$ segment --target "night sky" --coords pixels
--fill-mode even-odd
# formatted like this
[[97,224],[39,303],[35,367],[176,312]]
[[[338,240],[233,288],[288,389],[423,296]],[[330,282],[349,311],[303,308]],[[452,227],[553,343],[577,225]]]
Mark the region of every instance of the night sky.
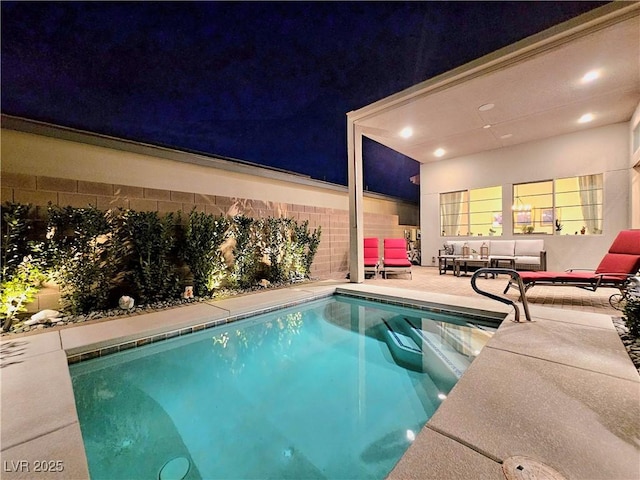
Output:
[[[347,185],[346,113],[356,109],[578,15],[605,2],[561,2],[233,2],[2,2],[1,49],[1,108],[4,113],[143,142],[234,158],[305,174],[320,180]],[[418,163],[368,139],[364,145],[365,189],[416,201],[420,190],[407,179],[419,172]]]

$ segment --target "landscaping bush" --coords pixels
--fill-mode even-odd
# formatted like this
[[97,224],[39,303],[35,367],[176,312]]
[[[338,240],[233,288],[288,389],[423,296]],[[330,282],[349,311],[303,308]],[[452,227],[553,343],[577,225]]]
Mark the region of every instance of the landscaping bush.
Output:
[[64,307],[72,313],[86,313],[92,310],[109,308],[110,292],[122,277],[118,274],[121,270],[117,260],[116,251],[112,246],[112,235],[109,214],[93,207],[81,208],[50,206],[48,210],[49,219],[47,232],[48,246],[54,265],[54,277],[61,288],[61,298]]
[[310,277],[312,264],[320,244],[321,230],[321,226],[320,226],[312,232],[309,230],[309,221],[305,221],[301,224],[294,223],[295,234],[297,241],[302,247],[305,276]]
[[231,232],[235,243],[233,251],[233,259],[231,280],[238,286],[245,288],[249,287],[253,285],[263,278],[267,279],[268,260],[265,255],[266,239],[263,220],[238,215],[233,217],[232,222],[233,227]]
[[31,205],[25,204],[6,203],[3,207],[2,216],[2,267],[0,279],[0,324],[4,330],[8,330],[16,318],[17,314],[26,311],[26,305],[35,299],[36,293],[47,278],[45,257],[42,253],[42,243],[35,240],[37,236],[35,210]]
[[117,250],[120,263],[125,268],[124,277],[125,284],[129,285],[132,291],[126,293],[135,297],[139,303],[150,303],[158,300],[177,297],[180,290],[176,268],[176,257],[175,253],[177,220],[173,212],[161,216],[156,212],[139,212],[131,210],[125,210],[113,218],[114,246]]
[[3,279],[10,277],[22,262],[24,258],[31,255],[38,249],[34,238],[37,234],[35,231],[35,209],[29,204],[5,203],[2,209],[2,240],[1,244],[2,254],[2,273]]
[[8,331],[16,318],[17,313],[26,312],[26,305],[34,300],[37,292],[47,277],[33,261],[31,257],[28,256],[23,258],[22,262],[15,268],[10,276],[3,276],[3,280],[0,286],[0,320],[3,330]]
[[215,288],[219,286],[227,274],[227,268],[221,247],[223,243],[228,238],[229,220],[221,216],[217,217],[203,212],[194,211],[190,213],[185,230],[182,254],[193,276],[195,294],[201,296],[208,295]]
[[181,287],[178,272],[188,266],[196,295],[205,297],[218,287],[252,288],[263,280],[280,283],[300,280],[310,275],[310,269],[320,241],[320,228],[311,232],[306,221],[300,224],[289,218],[255,219],[239,215],[231,218],[192,211],[183,226],[179,213],[160,215],[156,212],[138,212],[130,210],[111,210],[103,212],[93,207],[84,208],[48,206],[46,223],[36,217],[37,210],[28,205],[4,204],[2,220],[2,281],[0,285],[0,322],[9,326],[15,316],[33,299],[48,270],[61,288],[62,307],[70,314],[79,314],[116,307],[119,295],[132,295],[139,305],[178,297]]
[[279,282],[288,281],[299,281],[309,276],[309,269],[307,263],[308,242],[310,238],[308,230],[308,221],[299,226],[293,219],[287,218],[276,219],[271,217],[267,222],[267,235],[268,240],[267,249],[270,261],[270,280]]
[[627,300],[624,309],[624,315],[623,317],[626,325],[629,330],[630,335],[636,338],[640,337],[640,298],[636,297],[632,297]]

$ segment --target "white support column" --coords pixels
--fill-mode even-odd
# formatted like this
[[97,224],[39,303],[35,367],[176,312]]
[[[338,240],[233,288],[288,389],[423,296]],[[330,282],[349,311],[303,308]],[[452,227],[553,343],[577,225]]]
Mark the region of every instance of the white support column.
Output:
[[363,184],[362,147],[362,133],[359,127],[355,125],[351,119],[347,116],[348,170],[349,212],[349,237],[350,241],[349,256],[349,265],[350,281],[353,283],[362,283],[364,280],[364,242],[363,219]]

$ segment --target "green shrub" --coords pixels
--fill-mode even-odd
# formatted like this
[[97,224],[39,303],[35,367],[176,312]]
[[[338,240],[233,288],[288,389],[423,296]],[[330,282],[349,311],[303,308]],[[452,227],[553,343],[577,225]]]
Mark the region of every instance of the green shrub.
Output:
[[235,241],[233,253],[232,275],[232,279],[234,283],[244,288],[253,286],[259,280],[268,276],[269,261],[265,251],[266,245],[268,240],[264,226],[265,222],[263,219],[255,219],[248,217],[238,215],[233,218],[232,222],[233,227],[231,233]]
[[298,223],[290,218],[255,219],[240,215],[230,218],[192,211],[183,227],[178,213],[161,216],[157,213],[115,210],[103,212],[93,207],[83,208],[48,206],[46,224],[34,214],[38,211],[28,205],[5,204],[2,217],[2,270],[0,319],[13,318],[33,297],[46,272],[50,270],[61,288],[62,306],[74,314],[115,307],[117,297],[124,293],[131,295],[141,304],[178,296],[180,289],[178,274],[182,259],[193,276],[195,294],[202,296],[221,286],[251,287],[264,278],[272,282],[297,281],[309,276],[312,263],[320,241],[320,228],[311,232],[307,222]]
[[226,275],[227,268],[221,247],[228,237],[229,225],[229,220],[221,216],[217,217],[213,215],[193,210],[189,216],[184,236],[184,243],[182,254],[194,278],[194,289],[196,295],[208,295],[213,289],[217,287]]
[[47,235],[49,242],[48,247],[51,253],[55,268],[54,277],[61,287],[61,298],[63,305],[73,313],[86,313],[92,310],[108,308],[111,291],[119,279],[117,274],[120,270],[112,243],[112,235],[109,213],[102,212],[94,207],[82,208],[50,206],[48,210],[49,219]]
[[119,262],[124,269],[124,280],[133,290],[130,294],[134,296],[139,303],[149,303],[166,298],[175,298],[178,294],[180,288],[176,271],[176,261],[175,254],[177,221],[175,216],[172,212],[159,217],[158,212],[138,212],[130,210],[126,210],[113,219],[114,231],[114,247],[118,253]]
[[46,275],[41,271],[37,264],[33,262],[31,257],[27,255],[13,271],[11,275],[3,276],[3,280],[0,284],[0,320],[4,331],[8,331],[15,320],[18,313],[26,311],[26,305],[34,300],[35,296],[42,284],[46,279]]
[[316,254],[319,247],[321,235],[321,226],[320,226],[312,232],[309,230],[309,221],[305,221],[301,224],[295,224],[295,233],[298,243],[302,246],[304,259],[303,261],[305,274],[306,277],[310,277],[311,267]]
[[238,216],[233,218],[235,227],[233,231],[236,240],[235,261],[234,267],[235,277],[239,285],[245,287],[253,285],[263,278],[273,282],[281,282],[298,281],[309,277],[311,265],[319,244],[320,234],[320,229],[310,232],[306,221],[299,225],[293,218],[272,218],[255,220],[247,217]]
[[630,335],[636,338],[640,337],[640,298],[636,297],[630,297],[627,301],[624,307],[624,315],[623,317],[626,325],[629,330]]
[[27,204],[8,203],[3,204],[2,213],[2,241],[1,245],[2,253],[2,281],[8,280],[23,261],[24,258],[32,254],[33,247],[33,243],[30,238],[33,233],[33,209],[31,205]]
[[0,323],[4,330],[9,330],[17,314],[26,311],[26,305],[34,300],[37,292],[47,277],[46,273],[47,267],[42,247],[43,243],[37,241],[38,232],[37,228],[38,221],[35,213],[36,209],[28,204],[6,203],[2,206],[2,267],[0,279]]

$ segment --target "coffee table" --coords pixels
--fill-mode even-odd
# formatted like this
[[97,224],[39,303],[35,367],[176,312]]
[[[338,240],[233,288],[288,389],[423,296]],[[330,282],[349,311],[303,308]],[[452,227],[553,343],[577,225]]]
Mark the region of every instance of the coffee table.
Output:
[[[454,276],[461,276],[461,268],[464,268],[464,274],[467,275],[468,273],[468,267],[476,267],[485,268],[490,266],[490,262],[489,258],[460,257],[454,259]],[[487,276],[485,273],[485,279]]]

